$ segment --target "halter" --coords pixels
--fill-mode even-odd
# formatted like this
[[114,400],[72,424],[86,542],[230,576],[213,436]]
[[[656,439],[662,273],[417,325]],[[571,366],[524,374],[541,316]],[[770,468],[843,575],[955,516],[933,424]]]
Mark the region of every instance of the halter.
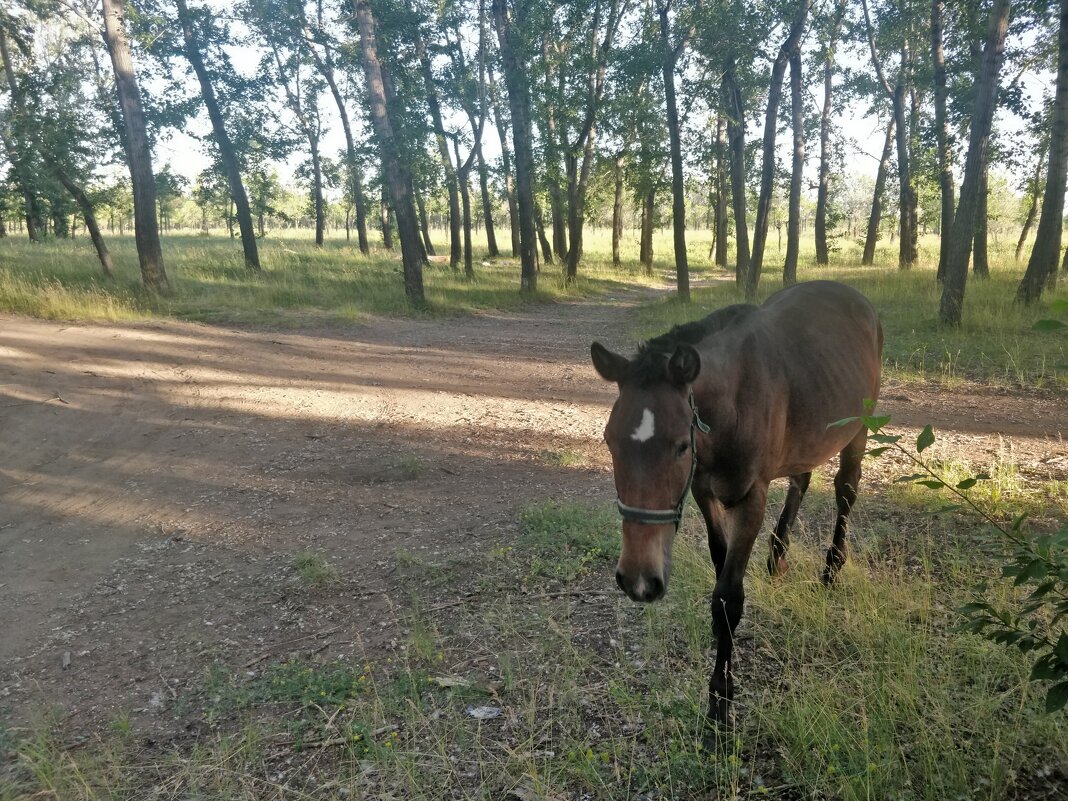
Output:
[[691,467],[688,478],[677,504],[673,509],[659,510],[645,509],[626,505],[617,498],[617,508],[623,520],[648,525],[657,525],[674,524],[677,531],[681,522],[686,499],[691,488],[697,467],[696,444],[697,431],[707,434],[710,430],[709,426],[701,420],[695,404],[693,393],[691,386],[688,398],[692,414],[690,433]]

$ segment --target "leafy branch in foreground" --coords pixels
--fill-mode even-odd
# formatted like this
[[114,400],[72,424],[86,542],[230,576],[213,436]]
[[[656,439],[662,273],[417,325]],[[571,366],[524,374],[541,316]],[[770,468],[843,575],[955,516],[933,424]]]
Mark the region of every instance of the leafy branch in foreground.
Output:
[[966,492],[989,475],[980,473],[953,483],[947,482],[921,454],[935,443],[935,434],[928,424],[917,437],[913,451],[901,444],[902,436],[883,433],[890,417],[869,414],[836,421],[831,428],[859,421],[869,431],[869,439],[877,444],[866,453],[874,457],[893,449],[908,458],[918,471],[898,478],[897,482],[915,484],[937,491],[949,491],[959,502],[940,508],[944,512],[966,509],[980,516],[1011,544],[1011,550],[1001,568],[1002,578],[1013,579],[1013,586],[1030,588],[1030,593],[1013,604],[1004,606],[987,599],[988,587],[985,581],[976,588],[976,600],[958,609],[965,619],[960,628],[1006,646],[1014,646],[1034,658],[1029,680],[1050,682],[1045,699],[1046,712],[1059,711],[1068,704],[1068,531],[1067,526],[1054,533],[1029,533],[1025,527],[1027,515],[1019,514],[1007,525],[974,501]]

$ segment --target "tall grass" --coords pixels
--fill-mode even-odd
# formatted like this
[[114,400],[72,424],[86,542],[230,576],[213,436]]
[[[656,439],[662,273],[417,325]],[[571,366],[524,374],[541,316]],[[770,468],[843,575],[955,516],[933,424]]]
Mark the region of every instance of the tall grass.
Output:
[[[755,558],[747,580],[747,612],[737,637],[738,724],[715,739],[705,739],[705,689],[711,641],[707,600],[715,580],[693,512],[675,546],[675,572],[665,601],[640,607],[607,590],[618,545],[617,522],[608,510],[555,503],[532,506],[522,516],[523,531],[514,544],[491,551],[478,560],[432,565],[433,572],[478,588],[464,603],[430,605],[413,597],[403,620],[409,641],[378,664],[278,662],[253,674],[219,665],[205,679],[201,714],[215,726],[213,735],[147,758],[115,736],[72,752],[43,729],[11,746],[20,760],[19,782],[0,790],[0,798],[49,791],[62,798],[209,797],[471,799],[676,799],[743,798],[925,799],[1054,797],[1068,761],[1068,717],[1043,715],[1027,681],[1027,666],[1016,653],[954,630],[954,608],[985,568],[966,549],[945,548],[945,540],[974,534],[926,526],[902,554],[888,555],[861,503],[856,515],[854,559],[833,591],[817,583],[822,553],[800,533],[786,580],[771,580]],[[953,561],[953,570],[910,569],[916,558]],[[806,503],[829,510],[831,497],[818,489]],[[542,570],[556,553],[567,570]]]
[[[320,249],[301,231],[288,236],[272,236],[260,242],[262,275],[254,275],[245,269],[239,244],[224,235],[174,235],[163,237],[164,256],[174,293],[160,298],[143,293],[132,237],[109,237],[117,276],[112,280],[103,279],[88,239],[48,240],[35,245],[14,236],[0,240],[0,310],[54,319],[122,320],[170,317],[207,321],[291,323],[352,321],[369,314],[397,316],[428,312],[450,314],[486,309],[516,309],[529,301],[519,294],[519,266],[510,257],[487,261],[484,249],[476,252],[475,279],[468,281],[439,257],[424,272],[427,309],[413,309],[403,291],[399,253],[376,248],[366,257],[353,244],[332,238]],[[566,287],[559,265],[542,267],[536,302],[601,292],[620,284],[646,281],[634,261],[615,269],[607,255],[592,247],[575,284]]]

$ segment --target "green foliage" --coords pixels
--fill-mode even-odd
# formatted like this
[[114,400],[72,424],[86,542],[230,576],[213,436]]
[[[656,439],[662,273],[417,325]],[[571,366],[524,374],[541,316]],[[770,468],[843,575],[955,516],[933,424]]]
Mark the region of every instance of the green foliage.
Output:
[[881,434],[890,417],[860,416],[834,422],[832,427],[860,421],[869,432],[869,438],[883,446],[868,450],[868,455],[878,455],[892,448],[906,456],[920,471],[896,478],[897,482],[917,485],[936,491],[946,490],[960,502],[941,507],[942,513],[969,509],[980,516],[1008,542],[1010,550],[1001,568],[1002,578],[1011,579],[1014,588],[1031,591],[1026,596],[1012,595],[1002,600],[992,599],[985,581],[977,588],[978,597],[959,609],[965,620],[961,630],[973,632],[1001,645],[1014,646],[1033,660],[1029,679],[1047,683],[1045,708],[1048,713],[1056,712],[1068,705],[1068,526],[1056,532],[1028,532],[1025,528],[1026,514],[1020,514],[1008,525],[979,505],[968,492],[980,482],[990,480],[990,476],[982,473],[951,481],[919,455],[935,443],[935,434],[928,424],[917,437],[913,452],[900,444],[902,436]]
[[588,572],[597,564],[618,558],[619,548],[618,522],[614,510],[552,502],[529,507],[521,512],[520,517],[523,533],[523,544],[531,553],[530,573],[570,583]]
[[320,553],[308,551],[296,555],[293,560],[293,567],[303,582],[311,587],[320,587],[335,583],[339,578],[339,574],[336,568]]

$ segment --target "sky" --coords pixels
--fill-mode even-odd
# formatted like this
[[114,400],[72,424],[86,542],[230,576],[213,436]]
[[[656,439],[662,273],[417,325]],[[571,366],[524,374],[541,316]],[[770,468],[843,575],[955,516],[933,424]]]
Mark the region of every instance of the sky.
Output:
[[[874,177],[885,136],[884,123],[855,107],[845,109],[832,120],[844,142],[846,175],[853,177]],[[211,130],[204,110],[182,131],[173,131],[169,137],[158,142],[155,157],[160,166],[169,163],[174,171],[185,176],[192,182],[209,163],[202,144],[196,137],[206,136]],[[321,104],[326,129],[321,152],[329,156],[343,152],[345,144],[336,108],[327,94]],[[242,47],[229,51],[235,68],[246,75],[253,75],[258,67],[260,55],[254,48]],[[1022,82],[1025,93],[1036,101],[1044,91],[1052,91],[1053,74],[1026,75]],[[818,141],[809,141],[806,148],[805,191],[812,195],[818,168]],[[500,143],[496,128],[487,123],[483,140],[484,153],[491,163],[500,156]],[[289,161],[278,165],[281,178],[287,185],[297,183],[294,173],[304,156],[298,152],[291,155]],[[857,70],[871,69],[865,55],[842,50],[838,56],[844,66]],[[1002,109],[997,123],[1009,138],[1022,131],[1023,123]],[[783,163],[789,164],[790,132],[780,130],[776,145]],[[364,115],[361,109],[351,108],[350,113],[357,137],[366,138],[369,134],[361,121]],[[762,136],[763,111],[747,130],[747,142]],[[822,82],[809,88],[810,93],[818,90],[820,96],[810,98],[817,108],[822,104]],[[783,101],[788,102],[788,88]],[[197,87],[190,85],[190,93]],[[996,172],[1000,165],[992,165]]]

